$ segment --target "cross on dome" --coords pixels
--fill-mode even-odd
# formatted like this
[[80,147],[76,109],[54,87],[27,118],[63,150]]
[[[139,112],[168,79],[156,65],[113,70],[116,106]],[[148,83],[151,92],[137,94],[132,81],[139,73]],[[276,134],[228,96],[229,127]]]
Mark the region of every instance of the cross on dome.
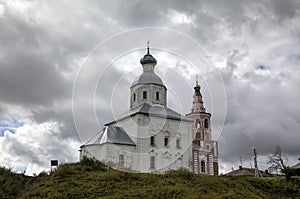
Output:
[[147,44],[147,54],[150,54],[149,48],[150,42],[148,39]]
[[150,42],[148,39],[147,44],[147,54],[145,54],[143,58],[141,58],[140,62],[142,65],[147,64],[151,64],[156,65],[157,63],[156,59],[150,54],[150,48],[149,46]]

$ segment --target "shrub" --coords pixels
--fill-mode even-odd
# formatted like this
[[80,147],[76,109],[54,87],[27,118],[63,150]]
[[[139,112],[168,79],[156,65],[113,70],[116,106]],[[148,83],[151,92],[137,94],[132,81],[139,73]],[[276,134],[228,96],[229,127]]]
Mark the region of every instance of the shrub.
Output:
[[93,158],[84,157],[80,162],[80,163],[82,166],[86,166],[90,168],[92,172],[93,171],[105,171],[109,168],[108,167],[104,165],[104,164],[97,160],[96,160]]

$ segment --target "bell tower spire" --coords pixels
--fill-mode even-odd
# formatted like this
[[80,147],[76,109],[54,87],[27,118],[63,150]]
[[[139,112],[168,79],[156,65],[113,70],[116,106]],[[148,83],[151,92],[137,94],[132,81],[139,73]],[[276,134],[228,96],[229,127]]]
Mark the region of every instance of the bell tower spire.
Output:
[[192,113],[203,112],[207,111],[206,110],[204,107],[203,101],[202,99],[202,95],[200,91],[201,88],[199,84],[198,85],[198,80],[197,80],[198,78],[196,77],[196,83],[194,87],[194,93],[193,100]]

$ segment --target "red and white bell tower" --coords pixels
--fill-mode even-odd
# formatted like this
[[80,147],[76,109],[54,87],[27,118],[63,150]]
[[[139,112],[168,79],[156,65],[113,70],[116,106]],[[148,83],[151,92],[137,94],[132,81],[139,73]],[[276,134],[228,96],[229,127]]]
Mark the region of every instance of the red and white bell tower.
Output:
[[206,112],[203,102],[202,95],[200,91],[201,87],[196,80],[196,84],[194,87],[194,91],[192,108],[190,113],[185,116],[193,120],[193,133],[194,139],[193,137],[192,162],[192,169],[193,173],[201,175],[218,175],[218,142],[212,140],[211,127],[211,114]]

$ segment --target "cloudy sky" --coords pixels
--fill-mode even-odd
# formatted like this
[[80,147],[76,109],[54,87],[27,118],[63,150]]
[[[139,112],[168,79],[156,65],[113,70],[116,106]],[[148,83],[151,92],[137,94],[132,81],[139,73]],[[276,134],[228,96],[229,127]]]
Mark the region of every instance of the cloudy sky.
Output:
[[73,162],[78,160],[78,149],[83,142],[102,128],[104,124],[128,109],[130,83],[142,72],[138,60],[144,55],[147,40],[151,41],[152,53],[158,61],[157,72],[168,88],[168,103],[170,107],[183,114],[190,113],[195,76],[198,75],[207,110],[212,113],[214,138],[219,140],[220,173],[228,171],[240,164],[240,156],[243,160],[243,166],[250,167],[253,146],[258,151],[259,167],[266,168],[265,161],[276,145],[280,145],[291,166],[300,156],[300,25],[300,0],[268,0],[259,1],[251,0],[203,1],[76,1],[29,1],[0,0],[0,164],[31,174],[49,169],[49,161],[56,158],[61,162]]

